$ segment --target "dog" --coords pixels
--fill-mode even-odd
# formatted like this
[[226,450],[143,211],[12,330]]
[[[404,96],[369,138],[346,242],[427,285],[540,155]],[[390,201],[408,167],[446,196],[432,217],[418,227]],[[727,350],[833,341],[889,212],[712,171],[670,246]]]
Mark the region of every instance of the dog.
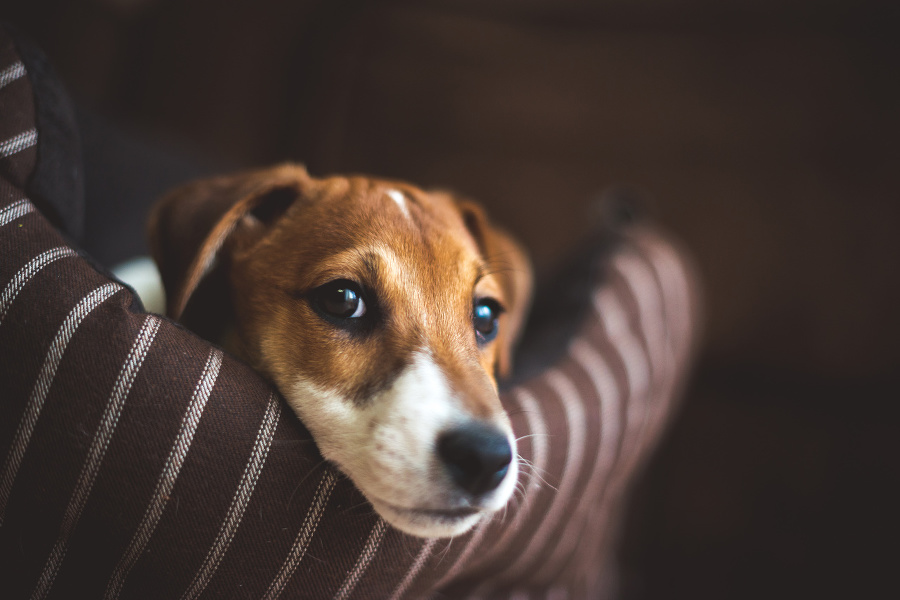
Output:
[[348,476],[382,517],[401,531],[420,537],[451,537],[462,533],[506,505],[516,486],[519,467],[511,424],[498,399],[497,377],[509,374],[513,350],[529,306],[532,283],[530,263],[521,245],[491,223],[478,205],[443,191],[427,192],[405,183],[357,176],[314,178],[301,165],[287,165],[189,183],[167,194],[152,209],[148,225],[151,250],[165,285],[168,315],[223,345],[272,381],[314,437],[321,454]]

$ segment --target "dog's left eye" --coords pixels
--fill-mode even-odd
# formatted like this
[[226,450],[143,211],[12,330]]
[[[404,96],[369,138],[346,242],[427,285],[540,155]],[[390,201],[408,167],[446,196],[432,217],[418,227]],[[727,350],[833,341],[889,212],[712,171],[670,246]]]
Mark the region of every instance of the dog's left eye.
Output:
[[341,319],[350,319],[362,317],[366,312],[366,306],[360,288],[356,283],[346,280],[336,280],[323,285],[315,291],[315,301],[318,307],[327,315]]
[[476,301],[474,305],[473,320],[477,338],[479,343],[483,344],[491,341],[496,337],[498,330],[498,319],[503,310],[499,303],[495,300],[490,298],[484,298]]

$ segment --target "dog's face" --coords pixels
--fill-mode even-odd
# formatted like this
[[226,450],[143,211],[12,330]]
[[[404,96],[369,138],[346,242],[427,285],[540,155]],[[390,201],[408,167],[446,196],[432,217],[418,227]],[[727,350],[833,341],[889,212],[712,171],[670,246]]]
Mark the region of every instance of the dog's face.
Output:
[[312,433],[322,453],[346,473],[385,519],[403,531],[420,536],[455,536],[507,503],[517,479],[516,448],[509,421],[500,405],[494,373],[509,370],[510,352],[526,312],[531,282],[527,259],[517,244],[490,225],[479,208],[442,193],[427,193],[405,184],[358,177],[313,179],[299,166],[284,167],[191,184],[163,198],[151,217],[151,244],[166,285],[171,316],[180,317],[203,276],[216,261],[225,272],[233,311],[235,349],[275,384]]

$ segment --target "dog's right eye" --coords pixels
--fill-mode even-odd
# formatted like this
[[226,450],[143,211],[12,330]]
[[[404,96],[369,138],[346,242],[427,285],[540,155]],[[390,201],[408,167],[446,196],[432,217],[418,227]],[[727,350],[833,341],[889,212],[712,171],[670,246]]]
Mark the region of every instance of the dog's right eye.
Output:
[[314,293],[314,302],[320,310],[329,316],[341,319],[352,319],[362,317],[366,312],[366,305],[362,297],[362,293],[359,285],[348,280],[337,280],[328,283],[316,289]]

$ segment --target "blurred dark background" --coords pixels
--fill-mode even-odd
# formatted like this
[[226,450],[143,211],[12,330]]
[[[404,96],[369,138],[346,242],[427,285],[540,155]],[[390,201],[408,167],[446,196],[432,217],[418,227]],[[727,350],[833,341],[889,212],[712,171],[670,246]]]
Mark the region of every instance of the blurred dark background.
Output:
[[[897,597],[898,426],[894,415],[900,392],[900,3],[869,0],[427,0],[380,2],[349,0],[30,0],[11,4],[1,14],[42,45],[80,106],[87,154],[123,162],[123,172],[87,173],[87,190],[121,191],[122,204],[147,202],[167,186],[196,172],[248,167],[290,159],[304,161],[314,174],[359,171],[454,188],[480,200],[530,247],[539,273],[546,274],[589,229],[591,203],[610,186],[625,186],[649,197],[659,219],[694,252],[706,285],[706,337],[697,371],[682,411],[635,491],[621,546],[625,598]],[[132,224],[114,245],[93,250],[109,262],[142,250]],[[161,153],[166,158],[141,172],[124,172],[126,162]],[[124,190],[123,178],[143,178],[139,193]]]

